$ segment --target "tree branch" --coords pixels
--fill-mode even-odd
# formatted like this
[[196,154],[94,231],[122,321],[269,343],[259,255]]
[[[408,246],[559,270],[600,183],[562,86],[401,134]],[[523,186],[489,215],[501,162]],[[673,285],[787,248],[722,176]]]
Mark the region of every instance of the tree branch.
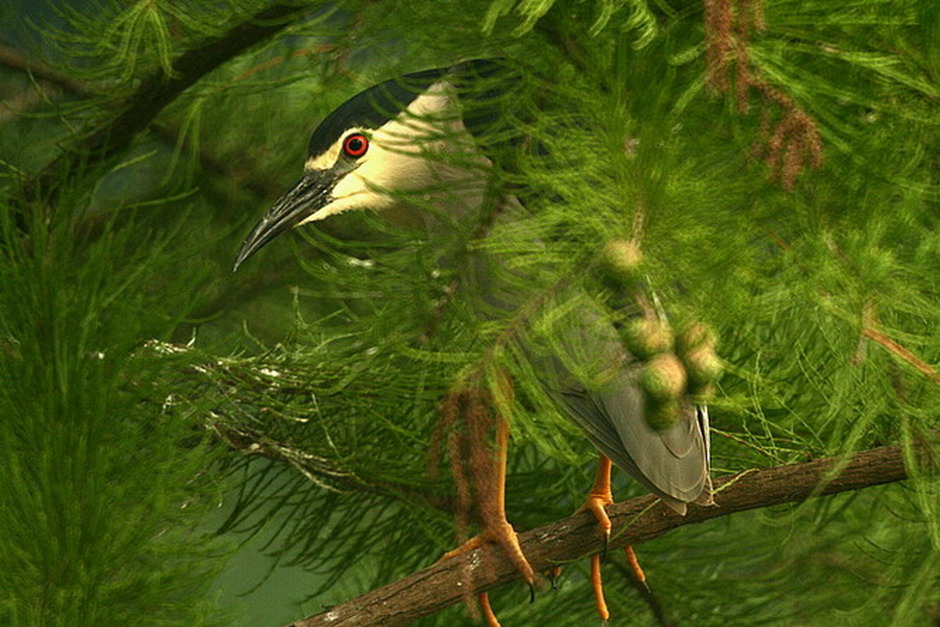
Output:
[[235,25],[221,36],[209,39],[179,56],[172,64],[172,74],[168,76],[159,71],[143,79],[137,89],[126,101],[122,112],[110,121],[84,137],[76,149],[62,154],[46,166],[40,174],[26,185],[25,192],[29,199],[45,193],[78,164],[87,165],[104,161],[126,148],[137,134],[149,125],[158,114],[184,91],[205,75],[227,61],[278,32],[292,20],[309,12],[310,7],[288,3],[273,5],[260,11],[241,23]]
[[[779,504],[804,501],[810,497],[836,493],[904,480],[907,476],[901,446],[888,446],[863,451],[847,458],[826,458],[808,462],[770,468],[749,470],[716,482],[715,506],[690,505],[686,516],[679,516],[650,495],[636,498],[610,506],[607,510],[613,524],[612,548],[645,542],[678,527],[747,510]],[[485,547],[433,565],[405,578],[367,593],[321,613],[295,622],[291,627],[312,627],[324,625],[402,625],[461,601],[466,597],[518,579],[519,574],[502,554]],[[544,572],[560,563],[582,557],[601,550],[595,517],[585,512],[521,534],[519,542],[536,572]]]
[[[28,57],[15,48],[0,44],[0,66],[23,72],[67,94],[87,98],[93,97],[101,88],[78,81],[37,60]],[[200,166],[224,179],[237,178],[240,188],[249,190],[262,198],[274,197],[282,191],[281,187],[266,177],[252,176],[248,173],[231,171],[224,161],[212,155],[204,149],[200,149],[198,155]],[[170,145],[176,145],[180,143],[179,129],[151,122],[148,128]],[[44,103],[43,97],[36,97],[30,103]],[[231,298],[231,294],[225,293],[216,301]],[[204,310],[212,312],[217,310],[208,305]],[[197,312],[194,317],[205,317],[206,314]],[[239,296],[245,297],[245,290],[239,290]],[[19,107],[13,107],[15,115]]]
[[415,486],[386,480],[366,479],[338,468],[327,459],[308,453],[290,445],[230,424],[222,420],[210,420],[206,426],[219,439],[231,448],[247,455],[257,455],[279,463],[287,464],[303,475],[312,483],[324,489],[335,491],[352,491],[373,493],[395,498],[403,501],[419,503],[452,515],[454,511],[452,499]]
[[911,365],[927,377],[934,383],[940,385],[940,374],[927,363],[905,347],[885,334],[871,327],[867,326],[863,328],[863,335],[876,342],[886,349]]

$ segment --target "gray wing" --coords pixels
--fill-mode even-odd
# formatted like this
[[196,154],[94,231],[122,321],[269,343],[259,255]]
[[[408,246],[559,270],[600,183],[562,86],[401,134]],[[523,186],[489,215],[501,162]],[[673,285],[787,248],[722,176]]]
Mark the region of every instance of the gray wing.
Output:
[[546,391],[555,398],[561,410],[583,430],[591,442],[617,465],[647,487],[678,513],[684,514],[688,502],[711,503],[709,430],[707,408],[686,402],[677,423],[659,432],[649,426],[644,416],[644,397],[637,381],[641,365],[629,355],[612,324],[585,300],[580,300],[570,315],[561,317],[552,331],[554,339],[540,364]]
[[685,514],[687,502],[711,503],[709,430],[707,408],[690,404],[684,407],[680,420],[668,429],[657,431],[648,426],[644,418],[642,393],[636,383],[637,368],[633,366],[618,374],[602,390],[592,391],[573,389],[562,392],[560,400],[565,411],[584,431],[591,442],[605,455],[654,493],[679,514]]
[[[687,404],[678,423],[662,432],[651,429],[644,418],[643,397],[637,382],[639,366],[626,352],[617,332],[601,309],[583,292],[558,296],[568,303],[542,332],[532,330],[531,343],[521,347],[540,376],[543,390],[555,400],[566,415],[581,427],[591,442],[617,465],[643,484],[678,513],[684,514],[688,502],[711,503],[710,448],[707,408]],[[479,255],[474,258],[472,281],[478,285],[482,304],[495,310],[512,311],[524,300],[518,289],[526,280],[521,269],[512,270],[515,281],[501,282],[499,258]],[[525,216],[524,209],[515,197],[509,197],[499,211],[497,224]]]

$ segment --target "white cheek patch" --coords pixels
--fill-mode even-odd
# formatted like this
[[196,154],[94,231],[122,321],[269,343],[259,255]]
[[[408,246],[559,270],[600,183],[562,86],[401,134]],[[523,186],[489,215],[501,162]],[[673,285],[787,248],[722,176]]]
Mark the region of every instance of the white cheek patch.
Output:
[[457,115],[445,82],[439,82],[413,101],[406,110],[377,130],[353,128],[346,132],[325,152],[308,160],[305,165],[306,170],[331,170],[341,156],[343,140],[351,133],[360,132],[369,137],[369,148],[353,169],[340,179],[332,190],[330,202],[298,224],[321,220],[352,209],[370,209],[379,212],[402,202],[394,193],[426,189],[438,181],[442,165],[433,158],[436,153],[453,152],[454,146],[460,146],[460,135],[467,133]]

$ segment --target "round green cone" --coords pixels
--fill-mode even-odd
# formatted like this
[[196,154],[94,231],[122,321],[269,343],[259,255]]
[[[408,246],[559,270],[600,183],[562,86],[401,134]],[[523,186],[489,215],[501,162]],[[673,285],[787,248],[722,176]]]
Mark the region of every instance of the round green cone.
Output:
[[681,413],[680,403],[674,399],[664,402],[657,402],[647,398],[645,405],[645,410],[644,417],[648,425],[653,429],[659,431],[666,429],[677,423],[680,417]]
[[653,357],[641,370],[639,382],[648,399],[663,403],[673,400],[678,400],[685,391],[687,378],[685,369],[677,356],[671,353],[665,353]]
[[640,272],[643,256],[638,246],[633,243],[623,239],[613,239],[603,249],[601,268],[604,281],[612,288],[616,290],[627,288],[638,282],[641,277]]
[[721,374],[723,368],[721,362],[714,349],[707,345],[702,345],[683,355],[683,360],[688,377],[690,391],[698,393],[717,380]]
[[622,337],[625,345],[632,355],[642,360],[648,360],[655,356],[672,350],[674,343],[674,337],[669,327],[656,320],[647,318],[640,318],[629,321],[622,331]]

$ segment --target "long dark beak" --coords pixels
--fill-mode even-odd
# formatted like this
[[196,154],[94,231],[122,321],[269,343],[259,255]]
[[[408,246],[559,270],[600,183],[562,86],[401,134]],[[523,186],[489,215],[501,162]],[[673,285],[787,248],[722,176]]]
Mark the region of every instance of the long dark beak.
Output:
[[278,199],[244,241],[234,263],[233,272],[247,259],[279,235],[299,223],[305,218],[313,214],[327,203],[335,180],[330,171],[313,171],[306,173],[288,192]]

